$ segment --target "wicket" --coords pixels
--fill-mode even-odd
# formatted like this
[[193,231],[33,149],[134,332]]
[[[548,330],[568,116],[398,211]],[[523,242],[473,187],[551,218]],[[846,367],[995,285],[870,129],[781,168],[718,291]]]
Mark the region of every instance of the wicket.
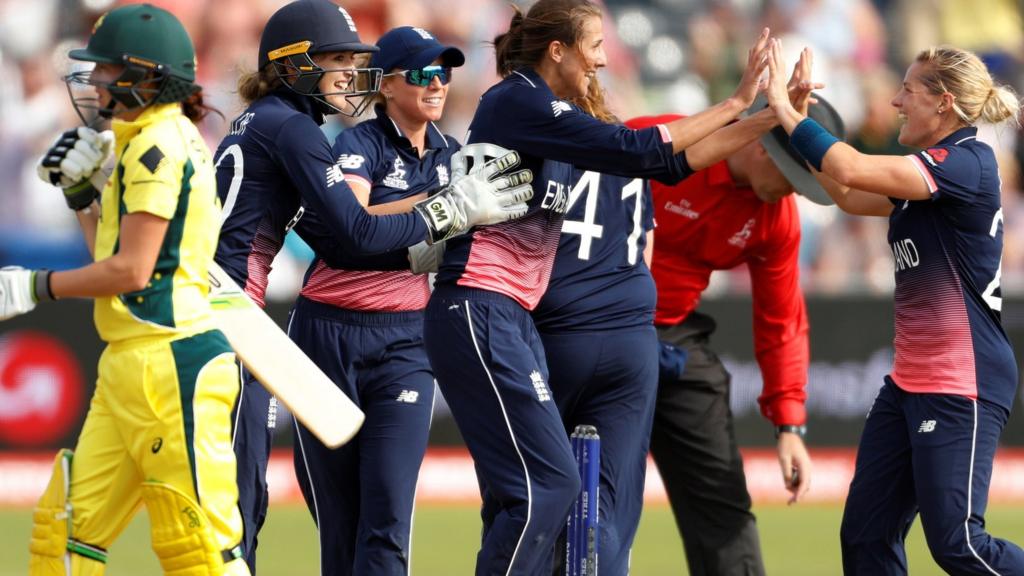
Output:
[[577,425],[570,437],[572,447],[582,482],[581,491],[567,520],[566,545],[566,576],[596,576],[598,572],[599,505],[600,439],[596,427],[588,425]]

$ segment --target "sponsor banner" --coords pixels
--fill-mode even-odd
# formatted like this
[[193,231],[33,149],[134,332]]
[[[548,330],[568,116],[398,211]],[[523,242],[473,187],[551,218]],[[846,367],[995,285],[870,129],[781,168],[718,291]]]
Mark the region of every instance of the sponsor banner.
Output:
[[[97,337],[92,320],[92,304],[85,301],[68,301],[40,307],[31,313],[0,323],[0,451],[54,449],[75,444],[96,379],[96,366],[104,344]],[[807,299],[811,333],[811,362],[808,381],[809,446],[816,447],[849,447],[857,444],[866,413],[892,362],[892,304],[890,299],[846,297],[838,298],[811,297]],[[762,389],[761,373],[754,358],[750,298],[729,297],[706,300],[699,309],[716,320],[718,327],[710,342],[732,374],[731,401],[740,446],[769,448],[775,445],[771,425],[760,415],[756,400]],[[431,434],[431,446],[462,446],[462,439],[442,397],[438,394]],[[1004,300],[1003,324],[1020,360],[1024,360],[1024,299]],[[1020,395],[1001,438],[1002,445],[1024,447],[1024,404]],[[292,446],[291,419],[281,413],[274,446]],[[267,311],[282,324],[286,320],[289,304],[271,303]]]
[[[432,504],[479,504],[478,486],[472,461],[467,451],[460,448],[431,448],[428,452],[422,465],[417,488],[417,502]],[[52,464],[52,454],[0,454],[0,507],[32,506],[48,482]],[[853,472],[855,451],[851,449],[810,450],[814,465],[811,490],[807,497],[807,502],[836,503],[844,501]],[[776,504],[786,502],[790,494],[783,489],[780,469],[775,451],[764,449],[742,450],[749,491],[756,504]],[[1024,504],[1024,449],[1006,449],[998,451],[994,466],[990,492],[990,504]],[[267,477],[271,504],[302,504],[302,497],[294,473],[292,455],[289,450],[274,450],[269,463]],[[656,466],[649,460],[644,499],[646,504],[665,504],[667,500]]]

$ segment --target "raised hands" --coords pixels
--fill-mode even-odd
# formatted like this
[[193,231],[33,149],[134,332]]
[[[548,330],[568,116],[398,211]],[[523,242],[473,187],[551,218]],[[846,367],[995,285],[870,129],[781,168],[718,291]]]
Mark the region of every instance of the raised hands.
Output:
[[825,84],[813,82],[812,78],[813,58],[813,52],[809,47],[805,47],[802,51],[787,84],[790,102],[795,110],[802,115],[807,115],[810,104],[818,102],[812,96],[812,91],[824,88]]
[[802,96],[800,85],[805,81],[809,83],[810,68],[811,60],[809,50],[805,49],[801,55],[801,61],[797,65],[794,76],[800,71],[795,100],[804,105],[803,113],[797,110],[791,100],[789,85],[792,81],[787,82],[784,76],[785,64],[782,54],[781,40],[773,38],[769,40],[768,51],[768,63],[769,76],[766,94],[769,105],[776,115],[780,123],[787,132],[791,132],[794,127],[805,117],[806,107],[810,102],[810,87],[806,90],[807,94]]
[[748,51],[747,63],[740,82],[733,96],[743,103],[743,109],[749,107],[763,87],[761,77],[768,64],[769,49],[774,39],[769,38],[769,28],[764,28],[755,43]]

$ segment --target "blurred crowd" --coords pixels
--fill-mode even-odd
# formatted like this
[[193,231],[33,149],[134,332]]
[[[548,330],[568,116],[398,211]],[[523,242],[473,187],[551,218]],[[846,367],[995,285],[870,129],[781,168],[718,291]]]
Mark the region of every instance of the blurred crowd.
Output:
[[[614,111],[622,118],[662,112],[694,113],[728,96],[736,85],[748,48],[762,25],[781,37],[790,62],[805,44],[815,50],[814,78],[827,83],[822,93],[839,110],[846,124],[847,139],[866,152],[906,154],[896,141],[897,117],[889,102],[900,86],[905,68],[919,50],[934,44],[948,43],[980,53],[998,80],[1024,92],[1024,30],[1021,0],[605,0],[608,65],[602,76]],[[70,71],[67,50],[82,45],[98,16],[121,2],[105,0],[0,0],[0,175],[0,265],[65,267],[88,259],[74,219],[58,193],[35,178],[35,162],[58,133],[78,123],[60,76]],[[479,96],[496,80],[491,39],[506,28],[512,12],[509,0],[339,0],[356,21],[362,40],[372,42],[393,25],[418,25],[431,31],[443,42],[459,45],[466,53],[467,64],[456,71],[441,128],[462,140]],[[284,0],[152,0],[175,13],[190,31],[198,50],[198,76],[208,102],[224,114],[208,116],[201,127],[212,151],[241,107],[235,84],[241,72],[254,69],[261,26]],[[892,289],[892,258],[887,245],[885,219],[848,217],[833,209],[800,200],[803,225],[802,282],[810,294],[885,293]],[[1020,129],[1008,124],[981,127],[981,138],[996,148],[1001,168],[1006,236],[1002,275],[1004,293],[1024,293],[1024,185],[1021,178],[1024,150]],[[271,297],[293,297],[310,252],[299,240],[291,239],[275,263]],[[748,274],[725,272],[713,278],[712,291],[745,292]],[[334,117],[324,129],[331,138],[345,127]]]

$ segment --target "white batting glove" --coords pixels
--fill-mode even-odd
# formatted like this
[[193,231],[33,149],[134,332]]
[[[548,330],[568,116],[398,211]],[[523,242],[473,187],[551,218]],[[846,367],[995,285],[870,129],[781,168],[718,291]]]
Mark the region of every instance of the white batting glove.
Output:
[[102,168],[113,152],[114,138],[112,131],[99,132],[87,127],[79,127],[63,133],[44,155],[37,166],[37,175],[45,182],[62,188],[69,207],[78,210],[88,207],[103,188],[109,175]]
[[[500,223],[525,216],[528,209],[526,202],[534,196],[531,184],[533,175],[530,170],[509,171],[520,164],[519,154],[491,144],[472,144],[464,147],[452,157],[452,173],[451,184],[440,192],[415,204],[413,209],[426,220],[430,234],[428,242],[432,244],[465,232],[474,226]],[[469,160],[473,160],[471,170]]]
[[431,244],[425,240],[408,248],[408,254],[410,262],[410,269],[415,274],[421,274],[437,272],[442,261],[446,245],[445,241],[439,241]]
[[35,294],[37,282],[48,283],[48,278],[37,278],[38,272],[48,275],[48,271],[37,271],[16,267],[5,267],[0,269],[0,321],[29,312],[34,309],[37,301]]

